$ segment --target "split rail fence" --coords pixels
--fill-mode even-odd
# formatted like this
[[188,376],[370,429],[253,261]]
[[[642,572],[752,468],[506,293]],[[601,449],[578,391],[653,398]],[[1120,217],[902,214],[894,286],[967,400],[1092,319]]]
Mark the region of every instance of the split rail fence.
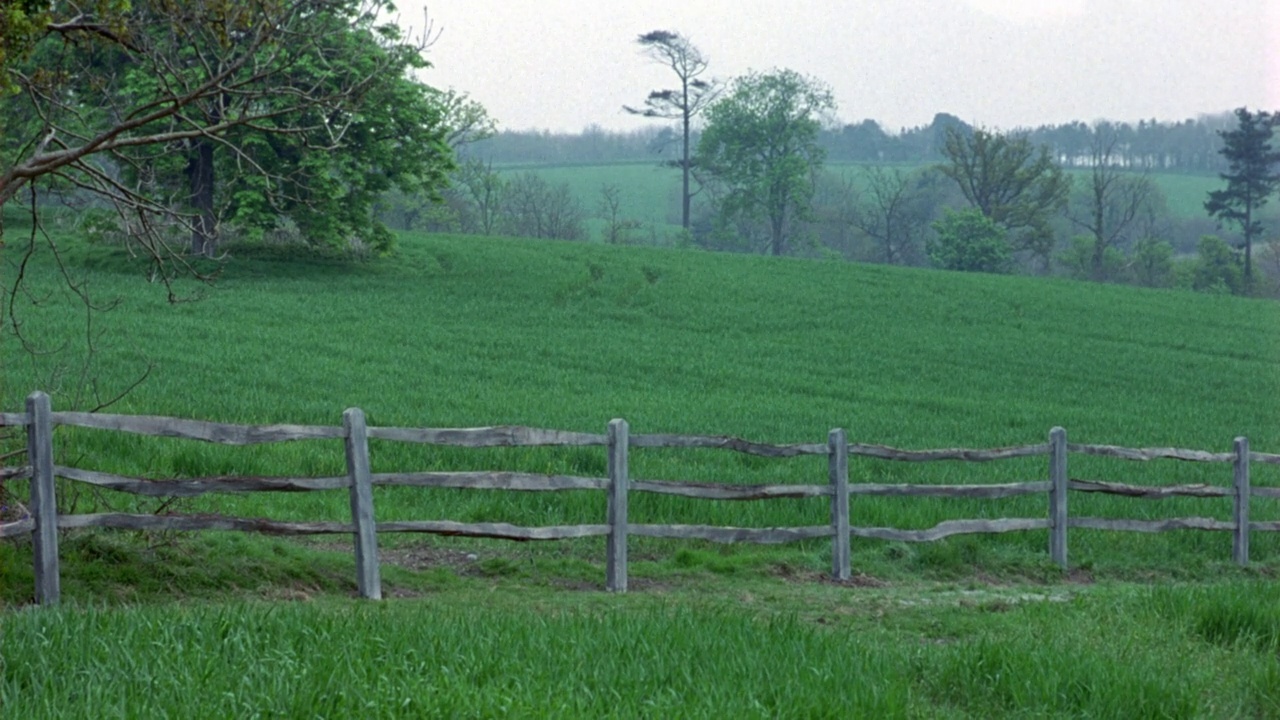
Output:
[[[832,538],[832,576],[839,581],[850,578],[851,537],[925,543],[962,534],[1049,530],[1049,556],[1066,569],[1068,528],[1151,533],[1185,529],[1232,532],[1234,562],[1248,564],[1250,531],[1280,532],[1280,522],[1250,522],[1250,497],[1280,499],[1280,488],[1250,487],[1250,463],[1280,464],[1280,455],[1251,452],[1246,438],[1236,438],[1231,454],[1169,448],[1136,449],[1105,445],[1069,444],[1063,428],[1052,428],[1046,443],[1003,448],[910,450],[849,442],[844,429],[831,430],[824,444],[765,444],[732,437],[664,434],[630,434],[626,420],[612,420],[605,435],[515,426],[458,429],[368,427],[361,409],[346,409],[342,426],[236,425],[165,417],[53,412],[48,395],[38,391],[27,397],[25,413],[0,413],[0,424],[27,428],[27,466],[0,469],[0,480],[30,479],[28,516],[0,525],[0,538],[30,535],[33,543],[36,601],[55,605],[59,599],[58,530],[95,527],[137,530],[221,530],[288,535],[349,534],[354,538],[357,584],[361,597],[376,599],[382,597],[376,533],[401,532],[530,541],[606,536],[606,589],[622,593],[627,589],[627,540],[629,536],[707,540],[725,543],[775,543]],[[219,477],[158,480],[123,476],[54,464],[53,426],[74,426],[233,445],[245,445],[304,440],[343,440],[348,474],[335,477]],[[598,524],[540,527],[444,521],[375,521],[372,489],[376,485],[528,491],[600,490],[608,493],[605,522]],[[176,498],[218,493],[348,490],[352,522],[291,522],[208,515],[160,515],[117,513],[61,515],[56,510],[55,477],[141,496]],[[504,472],[435,472],[371,473],[368,439],[464,447],[598,446],[607,449],[608,478]],[[773,459],[824,454],[828,459],[827,483],[755,485],[634,480],[628,476],[629,448],[719,448]],[[830,524],[801,527],[746,528],[697,525],[632,524],[628,519],[629,492],[661,493],[691,498],[746,501],[785,498],[829,497]],[[850,496],[863,495],[993,499],[1036,494],[1047,496],[1047,517],[949,520],[927,529],[910,530],[850,525]],[[976,462],[1039,456],[1048,457],[1048,480],[1007,484],[959,485],[849,483],[849,456],[911,462],[954,460]],[[1233,486],[1199,485],[1147,486],[1068,479],[1068,453],[1143,461],[1165,459],[1233,465]],[[1156,521],[1068,516],[1068,491],[1102,493],[1148,499],[1175,497],[1233,498],[1232,521],[1190,516]]]

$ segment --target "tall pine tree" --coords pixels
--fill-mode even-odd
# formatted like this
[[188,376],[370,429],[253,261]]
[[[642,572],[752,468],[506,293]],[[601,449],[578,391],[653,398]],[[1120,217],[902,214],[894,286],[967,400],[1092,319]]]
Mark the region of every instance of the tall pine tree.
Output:
[[1272,146],[1274,128],[1280,124],[1280,114],[1261,111],[1254,113],[1243,107],[1235,111],[1239,124],[1235,130],[1218,131],[1225,144],[1220,151],[1228,163],[1228,171],[1219,176],[1228,183],[1224,190],[1211,191],[1205,205],[1206,212],[1220,221],[1239,226],[1243,237],[1244,261],[1244,280],[1246,291],[1251,290],[1253,285],[1252,250],[1253,241],[1263,233],[1263,224],[1258,216],[1260,210],[1280,185],[1280,151]]

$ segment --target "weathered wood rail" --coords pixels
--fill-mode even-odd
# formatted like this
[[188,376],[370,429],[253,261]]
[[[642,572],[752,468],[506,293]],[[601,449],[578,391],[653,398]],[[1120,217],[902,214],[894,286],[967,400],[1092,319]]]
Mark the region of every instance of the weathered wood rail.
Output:
[[[1251,452],[1246,438],[1236,438],[1231,454],[1174,448],[1143,448],[1067,443],[1065,429],[1053,428],[1046,443],[1001,448],[905,450],[882,445],[850,443],[844,430],[835,428],[821,444],[768,444],[715,435],[630,434],[626,420],[613,420],[603,434],[509,426],[454,429],[368,427],[360,409],[345,410],[342,426],[240,425],[164,417],[52,412],[49,396],[37,391],[27,398],[25,413],[0,413],[0,424],[27,428],[27,466],[0,468],[0,481],[30,480],[30,503],[25,516],[0,525],[0,537],[32,538],[36,601],[46,605],[59,602],[58,530],[85,528],[242,531],[284,535],[349,534],[354,539],[357,583],[362,598],[381,598],[377,533],[398,532],[530,541],[545,541],[602,536],[606,538],[606,588],[619,593],[627,589],[627,540],[629,536],[702,540],[725,543],[781,543],[828,538],[832,541],[832,576],[842,580],[851,577],[851,538],[929,543],[960,534],[1049,530],[1049,555],[1059,566],[1067,567],[1067,532],[1070,528],[1138,532],[1193,530],[1233,532],[1233,561],[1248,564],[1250,531],[1280,532],[1280,522],[1250,522],[1250,497],[1280,499],[1280,488],[1251,487],[1249,463],[1280,464],[1280,455]],[[232,445],[341,439],[347,461],[347,475],[328,477],[214,477],[170,479],[132,477],[54,464],[53,429],[57,424]],[[603,524],[537,527],[445,521],[375,521],[373,486],[392,486],[544,492],[584,490],[607,492],[606,518]],[[109,490],[160,498],[194,497],[210,493],[348,491],[351,522],[293,522],[208,515],[158,515],[119,513],[58,515],[54,484],[57,477]],[[472,448],[552,446],[602,447],[607,453],[608,478],[498,471],[371,473],[368,440],[372,439]],[[627,454],[631,448],[719,448],[769,458],[827,455],[828,471],[825,484],[737,484],[630,479]],[[816,526],[755,528],[630,523],[627,500],[633,491],[712,500],[751,501],[784,498],[829,498],[830,523]],[[1027,495],[1047,495],[1046,517],[949,520],[927,529],[859,527],[850,524],[850,497],[879,496],[999,499]],[[982,462],[1047,455],[1049,479],[1018,483],[955,485],[849,483],[849,457],[912,462],[956,461]],[[1233,465],[1232,486],[1200,485],[1144,486],[1068,478],[1068,453],[1144,462],[1163,459]],[[1154,521],[1070,516],[1066,505],[1069,491],[1152,499],[1175,497],[1232,499],[1232,521],[1188,516]]]

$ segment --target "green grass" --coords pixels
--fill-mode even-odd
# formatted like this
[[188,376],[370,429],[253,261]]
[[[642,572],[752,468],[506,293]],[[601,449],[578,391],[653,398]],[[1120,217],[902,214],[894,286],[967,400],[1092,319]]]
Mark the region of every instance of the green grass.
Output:
[[1205,619],[1251,602],[1255,625],[1274,632],[1280,613],[1267,583],[1226,583],[1211,588],[1104,586],[1085,591],[1024,592],[998,588],[850,589],[831,586],[784,586],[756,581],[689,591],[639,593],[625,596],[523,589],[518,595],[501,584],[477,605],[477,589],[378,605],[339,602],[198,604],[151,607],[74,607],[5,617],[0,702],[14,717],[232,717],[405,717],[509,716],[528,717],[966,717],[1268,717],[1280,712],[1280,666],[1273,641],[1205,632]]
[[[1276,409],[1279,314],[1274,303],[1030,278],[1004,278],[841,263],[466,237],[406,236],[398,258],[367,264],[305,260],[242,250],[204,300],[172,306],[101,248],[73,251],[99,293],[124,297],[124,307],[95,320],[108,339],[97,358],[103,386],[121,387],[149,362],[152,376],[112,410],[246,423],[339,424],[343,407],[361,406],[375,425],[447,427],[510,424],[602,432],[611,417],[628,418],[633,431],[725,434],[772,442],[824,442],[829,427],[847,427],[852,441],[911,447],[987,447],[1041,442],[1054,425],[1067,427],[1071,441],[1228,451],[1234,436],[1247,435],[1256,451],[1280,451]],[[340,442],[312,442],[239,448],[64,428],[56,439],[62,463],[147,477],[227,475],[328,476],[345,472]],[[600,522],[605,509],[603,493],[521,494],[399,488],[377,492],[379,519],[444,519],[542,525]],[[1153,569],[1174,575],[1215,571],[1230,555],[1227,534],[1170,533],[1148,536],[1079,531],[1072,535],[1072,560],[1105,574]],[[373,442],[373,470],[500,469],[602,476],[606,466],[602,449],[446,449]],[[635,450],[634,478],[732,482],[825,482],[823,458],[773,461],[721,452]],[[956,539],[886,562],[883,542],[858,543],[857,563],[911,565],[945,578],[979,567],[1034,568],[1044,558],[1045,534],[1034,532],[982,539]],[[813,525],[827,523],[822,499],[734,503],[639,495],[632,500],[632,521],[752,526]],[[858,497],[853,514],[855,525],[920,528],[958,517],[1043,517],[1043,497],[990,502]],[[852,482],[1017,482],[1045,477],[1043,458],[987,464],[851,461]],[[178,504],[177,509],[298,520],[341,520],[348,512],[343,493],[210,497]],[[1074,456],[1072,476],[1125,482],[1230,484],[1230,466],[1164,463],[1139,464]],[[1229,518],[1228,500],[1139,500],[1073,494],[1072,514],[1146,518],[1192,515]],[[28,390],[45,385],[7,344],[5,406],[17,409]],[[47,336],[75,338],[82,320],[52,304],[29,315],[29,325]],[[80,494],[78,509],[154,509],[156,503]],[[1270,534],[1257,534],[1254,558],[1274,563],[1278,541]],[[1258,467],[1255,485],[1279,484],[1273,468]],[[1255,520],[1280,517],[1272,503],[1257,502]],[[820,566],[821,542],[796,550]],[[69,391],[55,394],[54,408],[67,408]]]
[[[924,545],[856,540],[852,585],[824,582],[830,559],[826,542],[764,547],[632,539],[629,595],[603,595],[603,542],[597,539],[535,545],[382,535],[385,604],[356,600],[349,539],[297,542],[221,533],[63,532],[63,609],[23,612],[32,592],[30,545],[0,542],[0,703],[6,717],[440,716],[1267,717],[1280,713],[1280,610],[1270,586],[1280,560],[1275,534],[1254,533],[1252,570],[1232,568],[1226,533],[1121,534],[1075,530],[1069,538],[1073,571],[1065,576],[1047,561],[1045,532],[959,537]],[[111,410],[245,423],[339,424],[343,408],[361,406],[375,425],[436,426],[523,424],[602,433],[610,417],[627,417],[633,431],[726,434],[773,442],[824,442],[829,427],[846,426],[852,440],[908,447],[991,446],[1040,442],[1058,424],[1076,441],[1228,451],[1233,436],[1248,435],[1255,451],[1280,452],[1278,307],[1268,302],[1028,278],[1001,278],[841,263],[466,237],[404,236],[399,257],[363,264],[240,247],[216,286],[181,285],[205,299],[173,306],[113,251],[68,242],[69,256],[101,298],[121,298],[119,309],[97,316],[96,375],[105,393],[124,387],[150,362],[150,378]],[[324,476],[345,472],[340,443],[316,441],[241,449],[62,427],[55,438],[60,463],[148,477],[227,475]],[[435,491],[399,488],[375,492],[378,519],[445,519],[543,525],[601,522],[604,494]],[[489,468],[602,476],[606,461],[600,448],[458,450],[373,442],[374,471]],[[768,460],[725,452],[632,450],[633,477],[730,482],[823,483],[825,459]],[[822,499],[729,504],[633,494],[632,521],[780,527],[828,522]],[[1044,516],[1043,497],[988,502],[855,497],[856,526],[925,527],[956,517]],[[852,461],[853,482],[1011,482],[1045,477],[1044,459],[983,464]],[[166,509],[305,520],[342,519],[348,511],[344,492],[215,497],[181,502]],[[1071,458],[1071,476],[1129,482],[1230,484],[1230,466]],[[53,390],[55,410],[72,406],[75,382],[48,383],[63,355],[28,358],[5,336],[0,398],[10,411],[36,386]],[[1228,500],[1150,501],[1072,494],[1071,513],[1116,517],[1229,516]],[[84,321],[62,302],[46,257],[36,259],[30,277],[49,303],[22,312],[33,337],[53,345],[83,337]],[[161,510],[157,501],[115,497],[65,485],[59,498],[69,511]],[[1280,486],[1274,467],[1254,467],[1254,485]],[[1254,520],[1280,519],[1275,503],[1257,500]],[[6,254],[21,249],[21,228],[8,221]]]

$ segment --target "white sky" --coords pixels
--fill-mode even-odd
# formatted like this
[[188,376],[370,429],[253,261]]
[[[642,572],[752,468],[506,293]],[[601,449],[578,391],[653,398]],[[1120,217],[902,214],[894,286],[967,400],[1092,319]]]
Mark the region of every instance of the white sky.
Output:
[[[430,18],[442,35],[427,55],[434,66],[423,78],[436,87],[455,87],[483,103],[502,128],[578,131],[593,123],[611,129],[631,129],[655,122],[625,115],[622,104],[640,105],[650,90],[672,86],[674,74],[640,56],[635,36],[656,28],[684,33],[711,59],[710,73],[723,79],[754,69],[790,68],[823,80],[833,88],[843,122],[877,119],[888,131],[929,123],[936,112],[948,112],[974,124],[1003,128],[1082,120],[1177,120],[1240,107],[1280,109],[1280,0],[829,0],[825,2],[747,0],[429,0]],[[399,0],[400,24],[422,31],[424,0]]]

